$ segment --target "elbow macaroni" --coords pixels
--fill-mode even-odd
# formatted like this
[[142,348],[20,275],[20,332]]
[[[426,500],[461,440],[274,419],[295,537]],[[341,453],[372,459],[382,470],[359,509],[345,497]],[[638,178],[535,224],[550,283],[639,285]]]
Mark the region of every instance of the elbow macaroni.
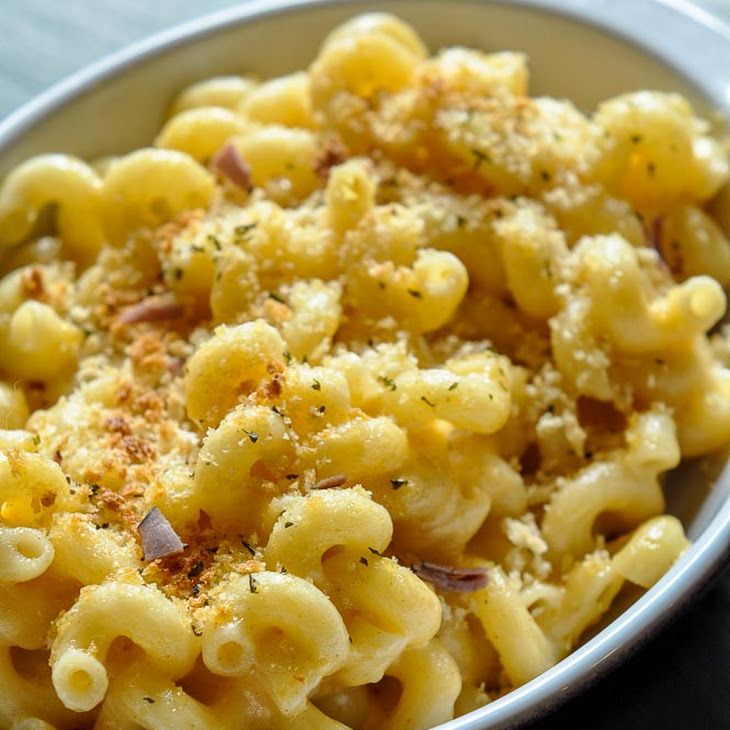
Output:
[[[726,330],[707,336],[725,313],[730,244],[710,201],[730,177],[726,152],[681,96],[643,91],[609,99],[588,117],[567,102],[529,96],[526,56],[450,47],[431,57],[413,29],[391,15],[376,12],[349,21],[328,35],[310,67],[270,81],[229,75],[195,83],[177,96],[152,147],[90,164],[62,154],[43,155],[18,166],[0,184],[0,727],[377,730],[426,729],[485,704],[545,671],[569,653],[607,613],[624,585],[649,590],[689,546],[680,522],[665,511],[661,477],[684,457],[702,456],[730,444],[730,376]],[[213,158],[231,144],[249,168],[253,189],[241,192]],[[487,585],[464,595],[454,590],[450,567],[487,572]],[[156,507],[165,519],[156,523],[158,558],[139,523]]]

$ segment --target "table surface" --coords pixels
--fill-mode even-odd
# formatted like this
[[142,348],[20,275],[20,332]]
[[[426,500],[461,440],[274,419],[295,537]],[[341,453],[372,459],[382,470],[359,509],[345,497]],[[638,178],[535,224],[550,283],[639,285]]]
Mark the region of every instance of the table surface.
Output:
[[[550,730],[575,725],[595,730],[660,728],[664,730],[730,728],[730,569],[725,570],[711,588],[683,615],[639,653],[590,690],[549,717],[530,726],[532,730]],[[0,0],[0,118],[67,74],[135,40],[179,22],[235,4],[227,0]],[[703,0],[700,4],[730,21],[730,0]]]

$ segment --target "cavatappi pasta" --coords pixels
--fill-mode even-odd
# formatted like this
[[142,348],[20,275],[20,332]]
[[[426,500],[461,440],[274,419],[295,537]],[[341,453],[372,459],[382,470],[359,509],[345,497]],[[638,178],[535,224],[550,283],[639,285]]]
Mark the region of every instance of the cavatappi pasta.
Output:
[[229,77],[201,81],[180,93],[151,148],[89,163],[60,154],[37,156],[7,174],[0,192],[0,726],[11,728],[285,728],[426,729],[485,704],[549,668],[572,650],[623,589],[651,588],[689,544],[677,519],[664,514],[662,475],[686,457],[706,455],[730,442],[730,378],[727,331],[712,329],[723,316],[730,277],[730,247],[707,205],[728,179],[728,155],[681,96],[645,91],[609,99],[588,116],[566,101],[529,97],[526,57],[449,47],[430,57],[414,30],[390,15],[358,16],[329,34],[309,69],[268,81]]

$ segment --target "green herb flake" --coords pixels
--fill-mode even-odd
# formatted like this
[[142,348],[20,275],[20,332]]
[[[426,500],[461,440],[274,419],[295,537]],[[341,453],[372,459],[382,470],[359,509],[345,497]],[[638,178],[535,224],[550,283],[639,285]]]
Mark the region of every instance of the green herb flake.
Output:
[[420,397],[420,400],[430,407],[435,407],[435,403],[431,401],[430,401],[425,395]]
[[254,594],[257,593],[258,586],[256,582],[252,573],[249,573],[248,576],[249,585],[249,589],[250,593]]
[[310,387],[312,389],[316,391],[320,391],[321,389],[321,383],[316,379],[314,379]]
[[253,222],[251,223],[239,225],[234,228],[234,232],[236,235],[244,237],[244,240],[249,240],[249,235],[257,226],[259,222]]
[[259,437],[257,433],[253,431],[247,431],[246,429],[242,429],[252,443],[256,443],[258,441]]
[[416,289],[408,289],[408,294],[415,298],[420,299],[422,298],[422,292]]
[[372,547],[368,547],[369,552],[373,554],[374,555],[380,556],[381,554],[378,550]]
[[268,293],[268,298],[270,298],[282,304],[286,304],[286,300],[279,294],[276,292],[271,291],[269,292]]
[[367,558],[363,556],[364,557],[360,557],[359,562],[365,566],[367,567],[369,564]]
[[238,538],[240,539],[242,546],[253,556],[257,555],[256,554],[256,549],[249,543],[244,539],[242,537]]
[[488,155],[482,151],[477,149],[472,149],[471,152],[475,159],[474,158],[473,170],[478,170],[484,162],[490,163],[491,161]]
[[204,565],[202,561],[197,561],[192,567],[188,573],[187,577],[192,579],[198,576],[203,570]]
[[394,380],[388,377],[384,376],[379,376],[378,379],[388,390],[393,391],[397,390],[397,385]]
[[397,490],[409,483],[409,479],[401,477],[396,478],[392,479],[391,478],[390,483],[393,489]]
[[283,352],[283,356],[287,365],[291,365],[293,357],[289,351]]
[[293,526],[294,524],[293,522],[289,521],[288,521],[284,523],[284,529],[287,529]]
[[150,704],[154,704],[155,702],[155,701],[152,697],[146,696],[144,696],[143,699],[146,702]]
[[457,382],[452,383],[448,388],[448,391],[453,391],[457,389],[459,384],[458,380]]

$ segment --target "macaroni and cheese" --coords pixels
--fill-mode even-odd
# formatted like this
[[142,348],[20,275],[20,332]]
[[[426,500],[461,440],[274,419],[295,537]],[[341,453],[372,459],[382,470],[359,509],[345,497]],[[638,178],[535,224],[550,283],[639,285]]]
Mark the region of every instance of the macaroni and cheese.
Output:
[[730,443],[730,345],[721,324],[730,276],[730,246],[706,205],[729,179],[727,152],[681,95],[644,91],[609,99],[588,116],[565,100],[529,97],[526,56],[453,47],[430,56],[413,29],[387,13],[358,16],[330,33],[309,69],[267,81],[228,76],[199,82],[181,92],[151,147],[89,163],[59,153],[37,156],[8,173],[0,194],[0,726],[15,728],[288,728],[425,729],[484,705],[561,661],[623,592],[650,588],[689,545],[679,520],[664,513],[663,475],[686,457],[703,456]]

